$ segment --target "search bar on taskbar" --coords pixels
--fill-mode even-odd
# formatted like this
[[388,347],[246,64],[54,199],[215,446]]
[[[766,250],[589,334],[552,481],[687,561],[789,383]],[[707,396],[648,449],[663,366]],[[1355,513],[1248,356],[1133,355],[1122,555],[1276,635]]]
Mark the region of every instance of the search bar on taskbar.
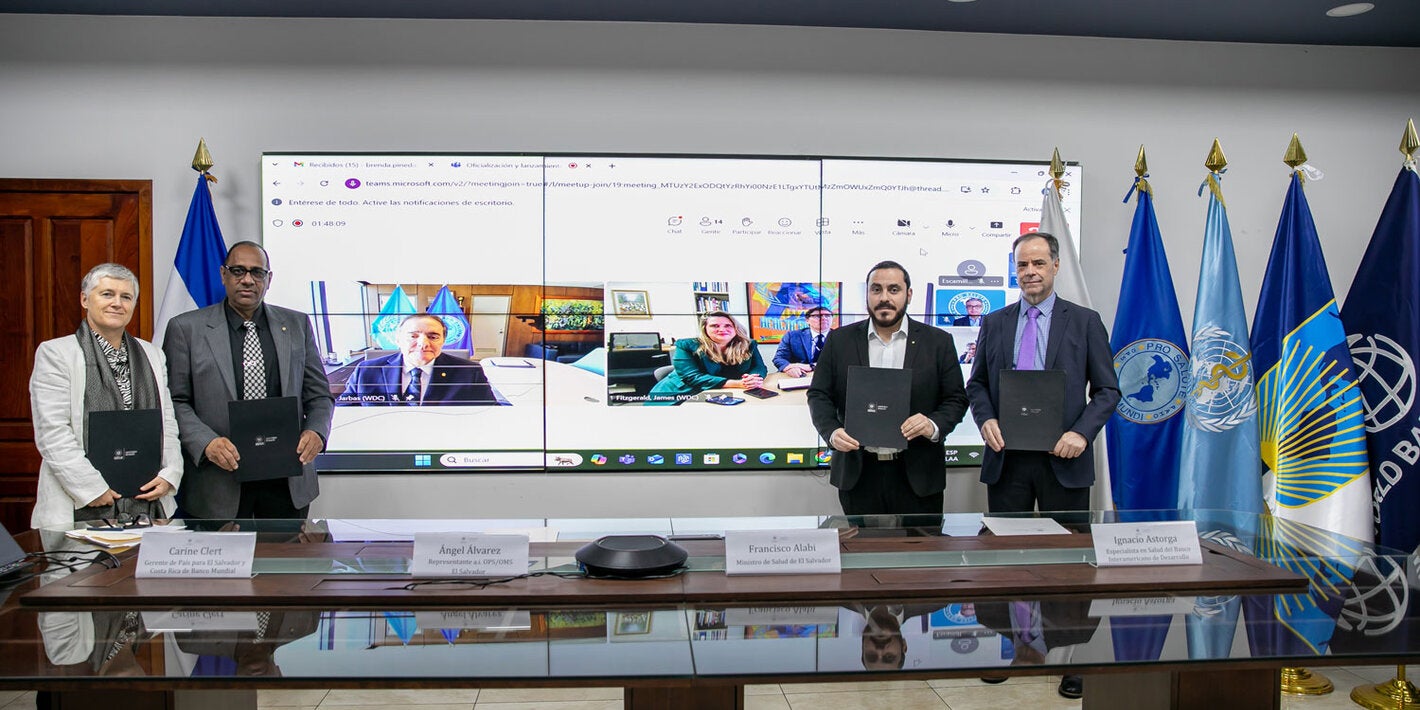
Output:
[[544,453],[537,451],[516,451],[498,452],[447,452],[439,456],[440,463],[447,468],[539,468],[543,466]]

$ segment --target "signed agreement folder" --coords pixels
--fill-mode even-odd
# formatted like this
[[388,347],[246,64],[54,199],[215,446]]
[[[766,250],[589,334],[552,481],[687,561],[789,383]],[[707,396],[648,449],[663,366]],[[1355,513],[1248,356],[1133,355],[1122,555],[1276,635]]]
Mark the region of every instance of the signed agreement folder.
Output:
[[88,441],[87,458],[102,475],[109,488],[121,495],[130,498],[142,493],[141,487],[151,481],[162,467],[162,418],[160,409],[93,411],[88,414],[86,434]]
[[231,439],[241,456],[235,477],[240,481],[252,481],[301,476],[302,468],[297,451],[300,429],[300,412],[298,399],[292,396],[248,400],[236,400],[229,402]]
[[898,449],[907,448],[908,442],[901,432],[902,423],[910,416],[910,401],[912,370],[906,369],[853,366],[848,369],[844,424],[845,431],[862,445]]
[[1007,450],[1036,451],[1052,451],[1063,433],[1065,386],[1065,373],[1061,370],[1001,370],[1000,374],[1000,401],[998,414],[1001,433]]

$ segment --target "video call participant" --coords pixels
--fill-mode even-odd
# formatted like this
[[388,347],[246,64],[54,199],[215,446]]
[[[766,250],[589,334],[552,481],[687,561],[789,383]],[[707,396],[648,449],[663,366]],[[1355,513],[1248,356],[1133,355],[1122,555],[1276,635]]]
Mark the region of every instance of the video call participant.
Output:
[[768,369],[746,330],[728,312],[711,310],[700,317],[698,338],[677,339],[672,357],[673,370],[653,386],[648,395],[650,405],[676,405],[704,391],[715,389],[746,389],[761,387]]
[[[168,388],[165,356],[155,346],[124,332],[136,309],[140,288],[135,274],[119,264],[105,263],[92,268],[81,282],[80,303],[86,313],[75,334],[43,342],[38,346],[29,385],[36,445],[42,458],[31,525],[36,528],[82,520],[146,515],[152,518],[169,518],[175,508],[173,496],[183,476],[177,424]],[[89,459],[86,432],[89,411],[161,409],[163,427],[161,467],[133,499],[126,499],[111,489]]]
[[[232,246],[220,271],[227,297],[222,302],[177,316],[169,322],[163,348],[168,358],[169,380],[185,462],[184,494],[179,504],[188,515],[203,518],[304,518],[319,489],[313,463],[329,435],[334,402],[307,315],[262,302],[273,277],[264,248],[247,240]],[[228,401],[293,395],[299,399],[303,429],[295,451],[303,467],[302,475],[289,478],[239,483],[232,474],[239,467],[238,451],[229,438]]]
[[[964,417],[968,404],[952,335],[905,316],[912,296],[910,277],[903,265],[887,260],[874,266],[867,274],[867,306],[872,319],[837,328],[828,335],[806,395],[813,425],[835,451],[831,459],[830,482],[837,488],[845,514],[908,513],[941,514],[946,477],[943,439]],[[848,371],[851,366],[887,367],[912,370],[910,413],[900,428],[908,443],[906,450],[864,449],[843,427]]]
[[963,364],[970,364],[974,362],[976,356],[977,348],[976,342],[967,343],[965,351],[959,356],[959,362]]
[[967,326],[976,327],[981,325],[982,313],[984,305],[980,298],[969,298],[966,302],[966,315],[955,318],[952,323],[953,326]]
[[397,405],[500,405],[500,401],[479,364],[443,351],[448,328],[441,318],[428,314],[416,314],[405,317],[397,328],[396,339],[400,352],[358,363],[336,405],[386,406]]
[[808,326],[785,334],[782,338],[773,359],[775,367],[790,377],[802,377],[810,373],[817,361],[827,334],[832,328],[833,314],[829,309],[822,306],[815,306],[806,311],[805,316]]
[[[1121,399],[1108,337],[1098,312],[1059,298],[1052,289],[1059,269],[1058,239],[1046,233],[1034,232],[1018,237],[1012,249],[1022,298],[1016,303],[986,316],[979,332],[977,356],[968,383],[973,415],[987,446],[979,479],[988,486],[988,507],[993,512],[1065,511],[1087,510],[1089,506],[1089,490],[1094,480],[1093,441]],[[1065,431],[1051,452],[1007,451],[998,422],[1000,371],[1011,368],[1064,370],[1066,382],[1064,421]]]

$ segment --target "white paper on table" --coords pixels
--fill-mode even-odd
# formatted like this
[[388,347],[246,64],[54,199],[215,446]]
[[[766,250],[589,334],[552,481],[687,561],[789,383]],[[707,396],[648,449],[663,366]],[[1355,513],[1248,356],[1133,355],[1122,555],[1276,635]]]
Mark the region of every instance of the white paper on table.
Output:
[[1070,534],[1067,530],[1052,518],[1033,518],[995,517],[983,516],[982,521],[993,534],[1000,536],[1023,535],[1049,535]]

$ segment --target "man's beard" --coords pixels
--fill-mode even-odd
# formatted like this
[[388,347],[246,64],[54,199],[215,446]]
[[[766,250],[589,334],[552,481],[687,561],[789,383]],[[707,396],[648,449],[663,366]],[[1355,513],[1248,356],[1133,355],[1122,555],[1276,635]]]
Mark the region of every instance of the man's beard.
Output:
[[880,318],[878,309],[874,309],[871,313],[872,320],[875,326],[881,328],[890,328],[896,326],[903,318],[905,314],[905,309],[894,309],[893,315],[886,321]]

